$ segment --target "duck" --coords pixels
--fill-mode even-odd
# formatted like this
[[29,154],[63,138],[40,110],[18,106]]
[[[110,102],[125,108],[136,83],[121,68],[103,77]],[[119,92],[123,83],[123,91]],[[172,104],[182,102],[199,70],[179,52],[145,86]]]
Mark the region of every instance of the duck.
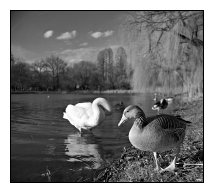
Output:
[[114,105],[115,109],[115,110],[120,111],[122,112],[125,108],[125,106],[123,102],[124,101],[120,101],[120,102]]
[[[118,124],[118,127],[125,123],[128,119],[135,119],[134,123],[129,132],[129,140],[132,145],[136,148],[142,151],[146,151],[153,152],[156,168],[155,166],[155,171],[161,172],[168,171],[174,171],[177,158],[180,152],[180,146],[182,145],[185,135],[186,126],[192,123],[183,119],[179,116],[175,116],[166,114],[157,115],[150,117],[146,117],[144,112],[139,106],[133,105],[129,105],[131,106],[126,107],[124,111],[121,119]],[[172,149],[175,149],[175,156],[169,166],[163,169],[159,166],[157,158],[157,153],[161,153]]]
[[157,93],[154,93],[154,96],[153,101],[155,101],[156,103],[157,99]]
[[84,130],[90,130],[95,127],[102,123],[105,119],[106,115],[112,114],[111,113],[111,106],[108,101],[104,98],[98,97],[100,98],[96,98],[92,103],[90,102],[79,103],[75,105],[69,104],[66,108],[64,113],[63,114],[63,118],[68,120],[70,123],[72,125],[77,128],[80,132],[80,133]]
[[167,98],[163,98],[156,102],[155,103],[152,107],[152,110],[157,110],[158,112],[159,115],[159,112],[162,108],[162,110],[167,108],[169,103],[170,104],[171,104],[173,100],[173,98],[171,97]]

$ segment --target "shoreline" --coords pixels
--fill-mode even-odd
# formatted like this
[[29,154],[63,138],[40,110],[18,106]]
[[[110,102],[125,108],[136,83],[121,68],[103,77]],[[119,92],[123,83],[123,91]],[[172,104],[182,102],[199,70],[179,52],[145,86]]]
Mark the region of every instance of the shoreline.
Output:
[[[11,94],[142,94],[149,93],[154,94],[152,93],[157,93],[157,95],[164,95],[168,93],[162,92],[145,91],[129,90],[122,90],[116,89],[118,90],[105,90],[101,91],[95,90],[85,90],[67,91],[10,91]],[[173,94],[171,95],[178,96],[185,96],[189,94],[186,92],[176,92]]]
[[[191,126],[187,128],[183,146],[177,161],[178,163],[175,173],[165,172],[161,174],[154,171],[154,163],[153,156],[151,152],[144,152],[134,148],[131,144],[123,149],[121,153],[121,157],[115,160],[104,168],[102,170],[96,178],[94,178],[94,182],[204,182],[203,175],[203,158],[204,154],[203,149],[203,99],[199,99],[188,103],[183,103],[183,105],[178,105],[177,104],[172,114],[179,115],[184,119],[192,122]],[[173,156],[172,151],[161,153],[162,160],[158,160],[161,162],[161,167],[166,167],[169,163]]]

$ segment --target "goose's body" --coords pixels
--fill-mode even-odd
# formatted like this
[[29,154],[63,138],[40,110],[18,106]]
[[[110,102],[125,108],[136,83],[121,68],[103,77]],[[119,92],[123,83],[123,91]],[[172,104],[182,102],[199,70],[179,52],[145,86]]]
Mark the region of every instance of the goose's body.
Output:
[[150,151],[154,153],[155,160],[156,164],[156,170],[160,169],[158,165],[157,160],[156,152],[160,153],[166,151],[176,148],[176,155],[173,161],[170,166],[165,169],[161,169],[161,171],[169,170],[170,171],[175,169],[175,164],[176,158],[180,150],[180,146],[184,140],[185,134],[186,125],[190,122],[184,120],[178,116],[166,115],[164,114],[146,118],[144,112],[137,106],[128,106],[124,111],[123,116],[120,121],[118,125],[119,127],[123,123],[128,119],[131,118],[135,119],[134,123],[129,133],[129,139],[132,145],[137,148],[143,151]]
[[167,108],[169,103],[170,104],[171,104],[173,99],[174,98],[169,97],[171,98],[163,98],[155,103],[152,108],[152,110],[157,110],[158,112],[159,115],[159,112],[162,108],[162,110]]
[[105,113],[104,109],[109,112],[111,112],[111,107],[105,98],[97,98],[91,103],[92,102],[79,103],[75,105],[71,105],[71,104],[67,106],[65,111],[63,115],[63,118],[66,119],[79,130],[83,129],[87,130],[97,126],[98,125],[105,119]]

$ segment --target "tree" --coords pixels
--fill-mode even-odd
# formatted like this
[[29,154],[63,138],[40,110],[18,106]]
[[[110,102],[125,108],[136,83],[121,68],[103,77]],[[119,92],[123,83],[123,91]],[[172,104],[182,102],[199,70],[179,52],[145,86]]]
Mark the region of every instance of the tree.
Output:
[[128,84],[128,78],[126,70],[127,68],[127,55],[125,49],[123,47],[119,47],[117,50],[115,57],[116,74],[116,78],[119,88],[124,87],[122,86],[126,84],[127,82]]
[[79,86],[79,88],[84,90],[87,89],[97,89],[98,84],[97,84],[99,81],[97,74],[97,72],[96,65],[91,62],[85,61],[81,61],[81,62],[74,64],[73,69],[73,80],[75,83],[75,84]]
[[15,62],[15,58],[12,52],[11,55],[11,59],[10,57],[11,61],[11,66],[15,65],[16,61]]
[[101,50],[98,54],[97,59],[97,66],[99,73],[99,75],[101,80],[100,85],[101,83],[101,87],[103,87],[105,80],[105,67],[104,69],[105,62],[104,58],[105,52],[105,50]]
[[60,76],[61,78],[64,74],[65,68],[67,65],[67,63],[63,60],[57,56],[51,55],[53,56],[48,57],[43,61],[44,63],[44,65],[47,69],[52,75],[52,89],[54,90],[58,90],[60,87]]
[[159,87],[166,90],[168,93],[172,92],[180,86],[183,92],[187,92],[191,95],[199,91],[202,91],[201,87],[203,80],[203,11],[139,11],[135,12],[130,12],[130,13],[126,21],[126,32],[135,38],[128,38],[132,40],[129,47],[134,53],[133,60],[130,62],[134,64],[133,85],[136,90],[141,89],[145,90],[148,88],[152,88],[156,89]]
[[33,89],[40,90],[47,90],[49,89],[51,85],[50,80],[50,74],[44,61],[45,60],[39,60],[41,61],[36,61],[31,65],[32,67],[32,72],[33,80],[32,85]]
[[99,73],[101,77],[102,83],[102,87],[111,88],[115,87],[114,86],[113,71],[113,52],[111,48],[107,48],[103,50],[102,50],[98,53],[97,60],[98,65]]
[[73,67],[69,66],[68,65],[65,69],[64,75],[60,85],[61,85],[61,89],[65,90],[69,90],[70,91],[75,90],[76,84],[76,80],[74,78],[74,71]]
[[28,64],[24,62],[20,61],[11,66],[11,89],[14,90],[27,90],[31,84],[31,72]]

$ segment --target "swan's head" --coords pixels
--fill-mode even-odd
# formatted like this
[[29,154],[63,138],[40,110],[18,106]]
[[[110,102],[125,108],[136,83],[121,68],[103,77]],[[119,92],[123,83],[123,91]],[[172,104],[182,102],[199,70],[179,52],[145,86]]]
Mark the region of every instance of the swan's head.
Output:
[[96,98],[93,102],[95,104],[96,104],[101,107],[106,111],[109,113],[113,112],[112,111],[111,105],[110,105],[108,101],[104,98],[98,97],[100,98]]
[[141,116],[145,117],[145,115],[142,109],[139,107],[135,105],[131,105],[129,106],[124,109],[122,117],[119,123],[118,122],[118,126],[119,126],[124,123],[129,119],[133,118],[135,119]]

